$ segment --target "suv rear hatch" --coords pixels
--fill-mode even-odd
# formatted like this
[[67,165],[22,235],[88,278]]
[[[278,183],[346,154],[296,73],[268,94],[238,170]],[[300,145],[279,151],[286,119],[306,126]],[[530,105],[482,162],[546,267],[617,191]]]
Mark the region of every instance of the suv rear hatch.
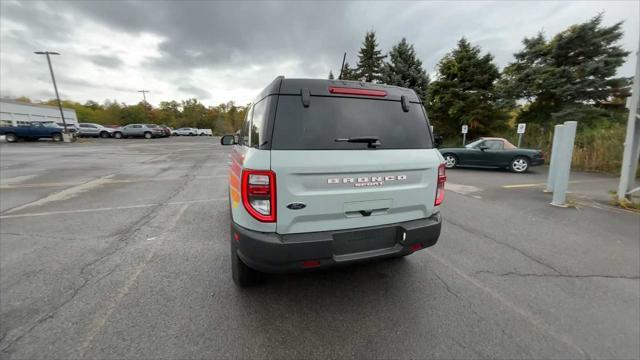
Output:
[[439,153],[433,150],[431,136],[426,116],[421,104],[416,101],[411,102],[404,96],[395,100],[374,91],[364,96],[349,94],[348,90],[337,95],[329,89],[329,94],[315,95],[306,93],[304,89],[296,95],[279,94],[271,146],[271,168],[276,173],[277,199],[276,233],[285,234],[349,229],[389,224],[425,218],[432,215],[437,186],[438,167],[441,161]]

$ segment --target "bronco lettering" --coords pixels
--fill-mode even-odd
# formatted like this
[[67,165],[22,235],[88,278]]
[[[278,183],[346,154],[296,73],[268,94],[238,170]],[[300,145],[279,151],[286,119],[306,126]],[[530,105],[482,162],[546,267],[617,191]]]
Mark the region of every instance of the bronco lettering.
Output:
[[407,179],[407,175],[389,175],[387,176],[382,176],[360,177],[354,178],[350,177],[340,178],[328,178],[327,181],[328,184],[338,184],[342,183],[345,184],[349,183],[354,184],[355,187],[372,186],[381,186],[385,184],[385,182],[396,181],[402,181]]

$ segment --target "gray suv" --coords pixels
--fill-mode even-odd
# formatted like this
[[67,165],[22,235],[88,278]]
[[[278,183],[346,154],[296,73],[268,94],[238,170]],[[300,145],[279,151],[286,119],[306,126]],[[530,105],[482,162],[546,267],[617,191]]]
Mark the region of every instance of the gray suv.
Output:
[[107,138],[111,137],[111,136],[114,131],[114,129],[102,126],[102,125],[91,123],[79,123],[79,136],[85,136],[96,137]]
[[444,196],[445,169],[442,156],[434,146],[428,119],[420,99],[413,90],[385,85],[336,80],[285,79],[279,76],[260,93],[248,110],[239,134],[222,136],[221,145],[233,145],[229,175],[229,200],[231,213],[230,236],[233,280],[240,286],[251,285],[262,279],[262,273],[279,273],[324,268],[368,260],[404,256],[435,244],[440,234],[441,220],[439,208]]
[[150,139],[154,137],[159,137],[163,136],[164,132],[161,128],[154,124],[129,124],[113,131],[113,137],[118,139],[130,137],[143,137],[147,139]]

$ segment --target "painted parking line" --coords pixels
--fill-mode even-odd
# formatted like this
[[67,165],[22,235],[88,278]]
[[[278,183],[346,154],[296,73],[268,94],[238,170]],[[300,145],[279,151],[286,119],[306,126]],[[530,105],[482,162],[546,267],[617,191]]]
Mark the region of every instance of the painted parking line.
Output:
[[34,213],[30,213],[10,215],[4,215],[0,216],[0,219],[22,218],[27,217],[32,217],[56,215],[74,214],[83,213],[101,212],[119,210],[123,210],[145,208],[163,206],[170,206],[190,204],[211,202],[228,201],[227,197],[222,198],[206,199],[181,201],[162,203],[155,203],[134,205],[113,207],[83,209],[60,211],[55,211]]
[[[546,186],[546,182],[544,183],[519,184],[507,185],[501,187],[509,189],[514,188],[522,188],[537,187],[541,187]],[[583,180],[569,181],[569,184],[575,184],[588,183],[597,182],[610,181],[610,179],[597,179],[595,180]]]
[[445,188],[446,190],[455,192],[464,195],[482,191],[483,189],[474,186],[468,185],[457,184],[449,182],[445,182]]
[[535,187],[546,186],[546,183],[536,183],[532,184],[520,184],[506,185],[502,187],[507,189],[514,188],[524,188]]
[[[0,185],[0,189],[9,189],[32,188],[57,187],[70,186],[75,186],[83,184],[85,182],[68,182],[46,183],[24,184],[16,184],[11,182]],[[104,182],[104,184],[121,184],[125,183],[148,182],[175,181],[190,177],[187,175],[184,176],[176,177],[144,178],[132,179],[110,179]],[[228,178],[228,175],[218,175],[214,176],[199,176],[191,177],[192,180],[200,180],[224,178]]]

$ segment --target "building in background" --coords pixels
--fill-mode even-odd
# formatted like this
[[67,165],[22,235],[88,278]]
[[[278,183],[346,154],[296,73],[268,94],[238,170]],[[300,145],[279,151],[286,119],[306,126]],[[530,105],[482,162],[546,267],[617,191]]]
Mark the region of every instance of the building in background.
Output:
[[[54,122],[62,126],[63,122],[60,116],[60,112],[58,107],[45,105],[28,103],[7,99],[0,99],[0,126],[15,126],[26,125],[32,122]],[[78,121],[75,109],[63,108],[63,112],[67,126],[78,127]]]

